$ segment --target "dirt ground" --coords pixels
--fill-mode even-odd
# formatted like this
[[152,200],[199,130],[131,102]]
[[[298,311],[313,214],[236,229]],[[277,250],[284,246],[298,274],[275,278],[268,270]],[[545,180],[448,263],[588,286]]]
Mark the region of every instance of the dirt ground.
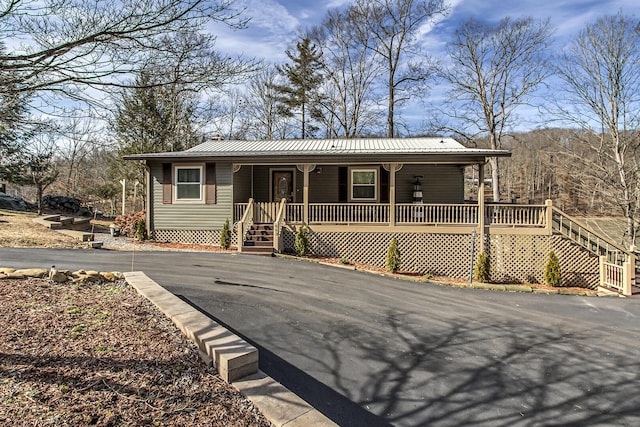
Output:
[[[201,361],[194,345],[183,337],[171,322],[146,300],[125,283],[94,285],[49,284],[46,280],[0,280],[0,369],[0,425],[23,426],[75,426],[82,425],[115,426],[147,425],[160,426],[270,426],[268,422],[254,406]],[[34,223],[35,214],[0,210],[0,247],[86,248],[87,244]],[[95,221],[95,232],[108,232],[108,221]]]
[[194,345],[184,338],[169,320],[125,283],[80,285],[52,284],[45,280],[0,280],[0,366],[0,425],[23,426],[76,426],[81,425],[114,426],[148,425],[157,426],[266,426],[270,425],[255,407],[202,362]]

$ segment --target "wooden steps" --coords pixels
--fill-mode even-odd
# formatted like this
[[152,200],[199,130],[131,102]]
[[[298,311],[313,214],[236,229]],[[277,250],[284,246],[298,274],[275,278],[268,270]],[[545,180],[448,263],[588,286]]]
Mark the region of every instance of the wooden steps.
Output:
[[244,239],[242,247],[242,253],[253,255],[269,256],[273,256],[273,242],[274,238],[273,225],[268,223],[264,224],[258,223],[254,223],[247,232]]

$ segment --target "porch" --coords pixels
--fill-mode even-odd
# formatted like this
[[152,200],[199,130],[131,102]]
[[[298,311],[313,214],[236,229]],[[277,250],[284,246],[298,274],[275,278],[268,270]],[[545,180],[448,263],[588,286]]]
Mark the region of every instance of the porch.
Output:
[[[542,205],[527,205],[492,203],[434,204],[389,204],[321,203],[290,203],[284,198],[279,202],[256,202],[251,198],[248,203],[234,203],[234,220],[240,237],[254,224],[273,224],[273,249],[280,253],[285,247],[283,240],[286,228],[290,233],[302,225],[308,225],[315,233],[327,235],[338,233],[386,236],[397,235],[441,235],[446,239],[439,242],[456,240],[453,235],[460,236],[464,242],[455,248],[445,248],[444,252],[468,251],[470,235],[478,235],[476,243],[472,243],[471,253],[478,253],[489,249],[491,238],[513,238],[518,235],[536,242],[536,236],[549,240],[551,247],[564,248],[563,270],[568,272],[566,277],[576,273],[574,265],[589,263],[598,273],[593,274],[591,280],[593,288],[600,286],[631,297],[635,283],[636,248],[628,249],[587,228],[555,207],[550,199]],[[547,252],[542,252],[547,243],[540,244],[538,238],[537,260],[525,259],[525,263],[538,264],[537,270],[542,269]],[[509,250],[500,249],[504,262],[509,263]],[[458,258],[454,264],[467,264],[457,253]],[[382,242],[372,241],[371,245],[380,246]],[[518,251],[530,251],[521,247]]]

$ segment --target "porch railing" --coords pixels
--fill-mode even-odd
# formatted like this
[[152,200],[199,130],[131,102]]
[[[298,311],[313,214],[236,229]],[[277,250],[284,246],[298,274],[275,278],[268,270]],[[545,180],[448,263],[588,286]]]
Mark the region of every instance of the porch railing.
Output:
[[234,203],[234,211],[233,209],[234,214],[233,219],[234,217],[234,222],[237,222],[241,220],[246,210],[249,203]]
[[[473,225],[478,223],[479,206],[475,204],[395,204],[395,223],[401,225]],[[309,224],[389,224],[390,218],[390,204],[334,203],[309,203]],[[546,205],[517,205],[487,204],[485,208],[485,224],[493,226],[545,228],[547,224]],[[277,217],[281,202],[256,202],[253,207],[254,211],[253,216],[255,222],[273,223]],[[286,203],[286,222],[296,224],[304,223],[304,205],[300,203]],[[234,218],[240,218],[247,208],[247,204],[235,204],[234,211]]]
[[609,261],[606,256],[600,256],[600,282],[602,286],[604,286],[615,289],[623,295],[628,296],[632,296],[632,286],[635,276],[635,257],[630,257],[633,259],[624,262],[620,265]]
[[436,225],[441,224],[445,225],[454,224],[475,224],[478,220],[478,206],[469,204],[396,204],[396,223],[401,224],[432,224]]
[[277,217],[281,202],[260,202],[255,204],[254,211],[254,223],[273,223]]
[[496,226],[521,227],[538,227],[542,228],[546,227],[546,212],[547,206],[543,205],[524,205],[502,204],[488,204],[485,206],[486,214],[486,224]]
[[318,204],[314,203],[309,205],[309,224],[333,223],[342,224],[351,224],[355,223],[364,224],[389,223],[389,204],[366,204],[332,203],[326,203]]
[[286,208],[286,222],[298,224],[304,222],[304,211],[303,213],[304,205],[301,203],[287,203]]

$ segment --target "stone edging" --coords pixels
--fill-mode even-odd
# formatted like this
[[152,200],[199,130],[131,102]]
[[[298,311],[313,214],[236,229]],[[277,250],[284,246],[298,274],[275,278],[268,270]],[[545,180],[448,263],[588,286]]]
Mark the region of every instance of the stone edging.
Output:
[[180,299],[149,278],[142,272],[124,273],[128,283],[155,305],[176,324],[182,333],[197,344],[206,363],[214,363],[220,375],[248,399],[254,403],[271,423],[278,427],[326,427],[337,425],[299,397],[258,369],[258,353],[255,348]]
[[54,267],[50,270],[40,268],[16,269],[4,267],[0,267],[0,280],[5,279],[16,279],[37,278],[42,279],[47,278],[53,282],[60,283],[65,283],[69,281],[75,283],[91,283],[103,281],[110,282],[114,282],[118,280],[124,279],[124,275],[119,272],[105,272],[78,270],[73,272],[69,270],[58,270]]
[[542,289],[524,285],[497,284],[477,282],[469,283],[446,282],[387,274],[382,272],[364,269],[359,269],[354,266],[350,266],[324,262],[320,260],[284,254],[273,254],[277,257],[287,259],[310,262],[337,268],[343,268],[391,278],[435,285],[460,288],[512,292],[540,294],[577,296],[622,297],[616,293],[604,290],[595,291],[586,289],[582,290],[566,289],[561,288],[555,289]]

